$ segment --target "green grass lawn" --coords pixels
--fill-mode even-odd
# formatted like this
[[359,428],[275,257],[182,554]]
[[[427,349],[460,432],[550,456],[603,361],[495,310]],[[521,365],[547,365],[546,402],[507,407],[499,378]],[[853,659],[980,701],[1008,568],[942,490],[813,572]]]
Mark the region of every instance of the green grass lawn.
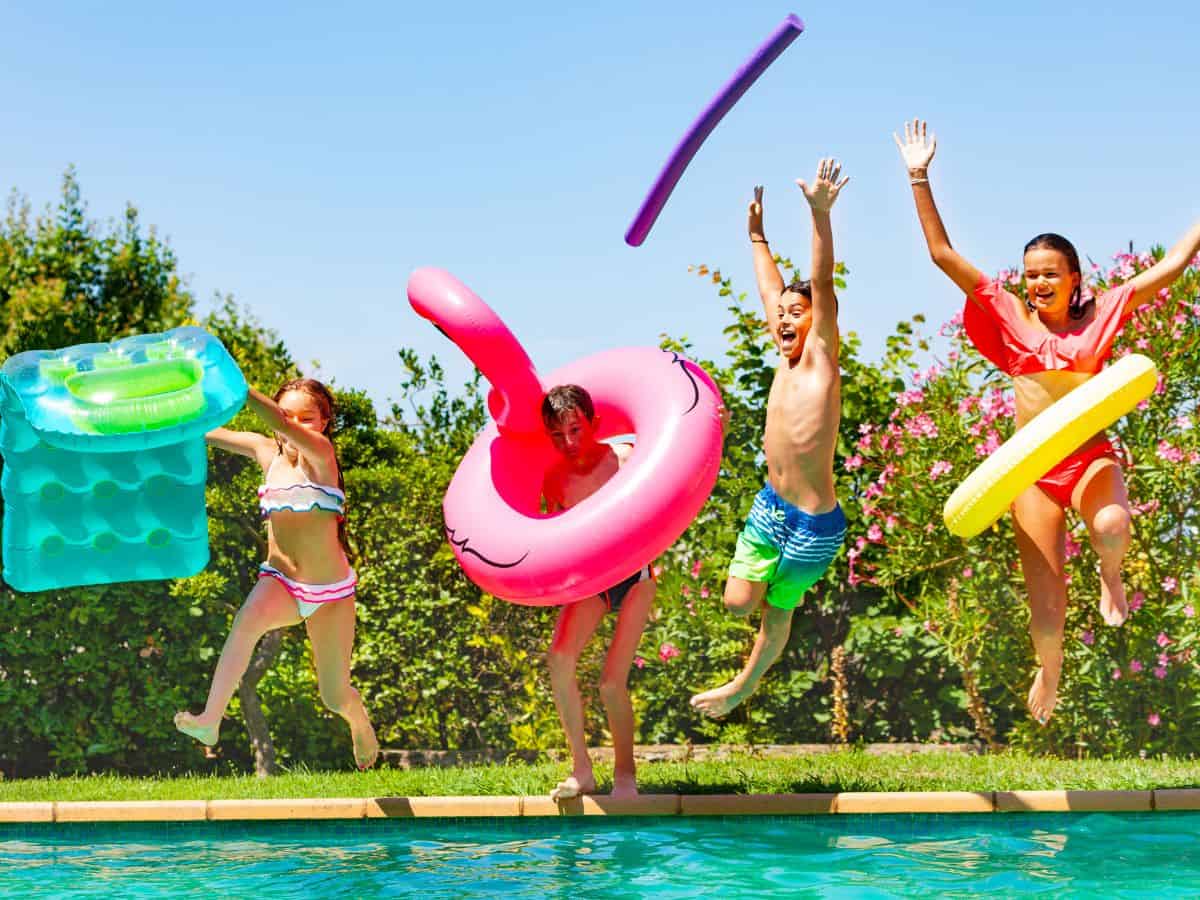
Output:
[[[1200,787],[1200,761],[1175,759],[1155,760],[1073,761],[1035,757],[1018,753],[978,756],[959,753],[924,753],[905,756],[873,756],[855,750],[785,759],[738,756],[722,761],[642,763],[638,769],[641,789],[650,793],[775,793],[798,792],[1060,789],[1138,789]],[[247,776],[128,777],[111,775],[0,781],[0,801],[143,800],[472,795],[545,795],[570,769],[565,763],[513,764],[449,768],[379,769],[369,772],[294,772],[264,779]],[[602,791],[611,785],[611,769],[598,768]]]

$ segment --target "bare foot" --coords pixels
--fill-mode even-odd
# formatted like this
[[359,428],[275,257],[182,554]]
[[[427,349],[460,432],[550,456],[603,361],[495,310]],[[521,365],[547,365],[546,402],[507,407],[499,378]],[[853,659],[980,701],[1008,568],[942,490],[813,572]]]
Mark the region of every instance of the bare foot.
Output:
[[616,799],[630,799],[638,796],[637,784],[635,775],[631,773],[624,773],[618,774],[614,773],[614,781],[612,790],[610,796]]
[[594,775],[572,773],[552,790],[550,797],[553,802],[559,802],[586,794],[596,793],[597,788]]
[[210,747],[215,745],[218,741],[219,736],[220,720],[213,724],[207,724],[199,718],[186,711],[181,711],[174,716],[174,724],[179,731],[193,738]]
[[1114,627],[1119,627],[1128,619],[1129,611],[1124,587],[1119,575],[1111,583],[1101,575],[1101,595],[1099,607],[1102,618],[1107,625]]
[[357,726],[351,725],[353,749],[356,764],[361,771],[373,767],[378,758],[380,748],[376,734],[369,720],[364,716],[361,723]]
[[693,696],[690,701],[691,706],[711,718],[720,718],[725,716],[739,705],[745,699],[732,681],[719,687]]
[[1028,695],[1027,704],[1030,711],[1039,724],[1045,725],[1055,709],[1057,702],[1057,678],[1052,680],[1046,675],[1044,666],[1038,670]]

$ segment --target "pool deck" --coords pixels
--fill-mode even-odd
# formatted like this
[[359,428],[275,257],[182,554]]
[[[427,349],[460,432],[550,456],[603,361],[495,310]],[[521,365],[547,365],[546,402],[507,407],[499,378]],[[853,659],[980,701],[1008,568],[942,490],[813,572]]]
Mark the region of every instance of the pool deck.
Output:
[[557,804],[545,796],[487,796],[165,801],[39,802],[0,803],[0,823],[24,823],[367,819],[390,818],[465,818],[498,817],[770,815],[1052,812],[1135,812],[1200,810],[1200,788],[1128,791],[1097,790],[946,792],[863,792],[757,795],[727,794],[704,795],[646,794],[630,800],[615,800],[604,795],[583,797]]

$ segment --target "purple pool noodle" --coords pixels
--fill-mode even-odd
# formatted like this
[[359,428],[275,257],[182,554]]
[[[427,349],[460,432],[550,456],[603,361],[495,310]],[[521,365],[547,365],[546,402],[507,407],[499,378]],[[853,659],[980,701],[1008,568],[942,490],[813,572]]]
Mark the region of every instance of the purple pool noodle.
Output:
[[730,109],[769,66],[803,31],[804,25],[800,18],[793,14],[787,17],[711,101],[685,134],[668,159],[625,235],[625,241],[631,246],[640,246],[647,236],[684,171],[707,137]]

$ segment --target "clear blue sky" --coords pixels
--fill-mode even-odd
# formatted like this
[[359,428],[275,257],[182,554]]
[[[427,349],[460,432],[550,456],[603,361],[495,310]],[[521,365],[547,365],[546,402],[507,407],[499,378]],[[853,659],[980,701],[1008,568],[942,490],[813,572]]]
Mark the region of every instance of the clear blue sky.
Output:
[[[398,346],[438,353],[457,380],[468,372],[457,351],[409,310],[403,285],[412,268],[434,264],[456,273],[502,314],[544,372],[581,355],[620,345],[656,343],[661,332],[689,336],[704,356],[721,353],[726,317],[710,286],[686,273],[688,263],[708,262],[752,288],[744,209],[756,182],[766,185],[766,226],[774,247],[807,262],[809,236],[803,200],[792,179],[811,176],[820,155],[838,155],[852,178],[834,213],[838,255],[853,273],[841,303],[843,328],[860,332],[873,358],[897,320],[919,311],[944,320],[961,300],[927,260],[891,132],[915,114],[930,119],[940,138],[933,183],[955,245],[985,270],[1016,264],[1024,240],[1043,230],[1061,230],[1097,261],[1125,245],[1173,241],[1200,213],[1200,13],[1194,3],[836,3],[790,7],[769,3],[622,2],[573,11],[558,3],[278,4],[267,10],[226,3],[0,4],[0,185],[22,191],[39,207],[54,199],[64,167],[75,164],[93,216],[115,218],[129,200],[173,245],[204,312],[216,291],[229,292],[284,337],[302,365],[315,358],[338,384],[366,388],[379,403],[399,392]],[[708,138],[643,247],[626,247],[623,232],[669,150],[712,94],[790,10],[809,27]]]

